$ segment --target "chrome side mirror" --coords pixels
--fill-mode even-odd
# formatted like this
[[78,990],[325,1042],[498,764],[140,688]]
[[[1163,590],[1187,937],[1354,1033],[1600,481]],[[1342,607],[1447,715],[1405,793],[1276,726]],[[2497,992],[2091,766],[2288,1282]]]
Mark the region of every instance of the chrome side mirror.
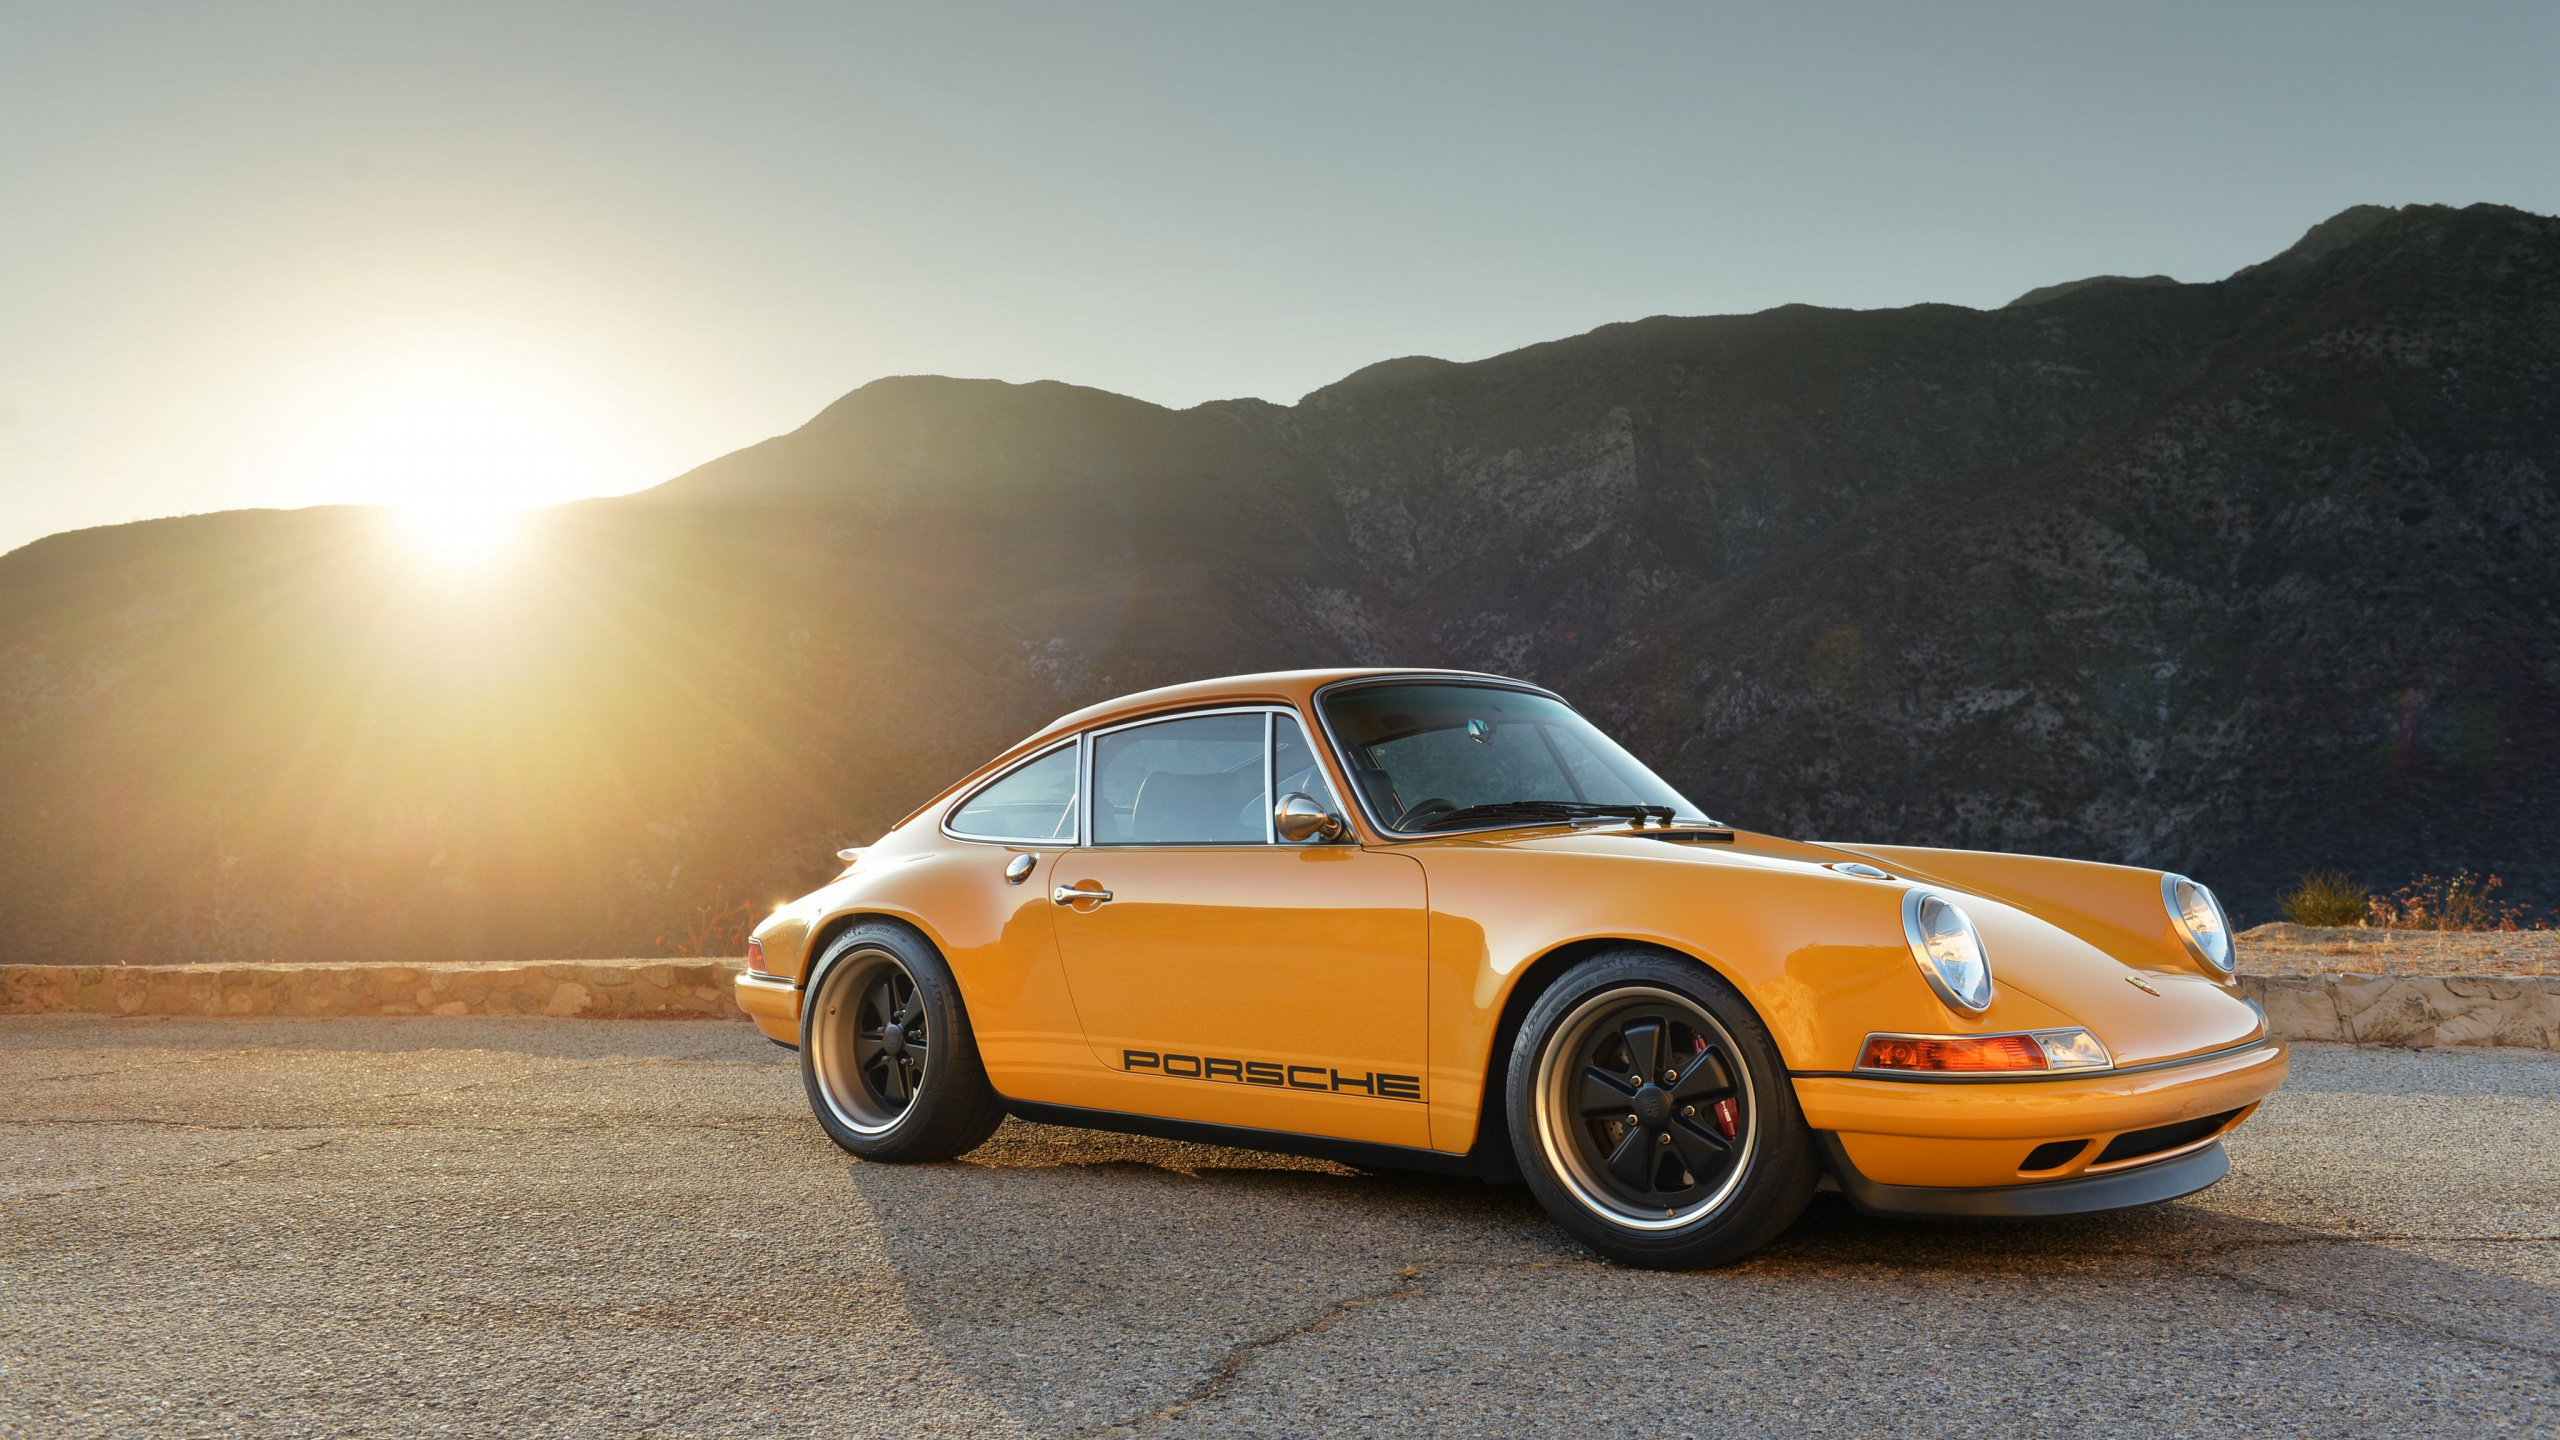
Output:
[[1318,801],[1305,793],[1292,791],[1280,797],[1274,811],[1274,828],[1278,839],[1285,843],[1300,844],[1319,839],[1330,842],[1347,839],[1347,831],[1341,819],[1330,812]]

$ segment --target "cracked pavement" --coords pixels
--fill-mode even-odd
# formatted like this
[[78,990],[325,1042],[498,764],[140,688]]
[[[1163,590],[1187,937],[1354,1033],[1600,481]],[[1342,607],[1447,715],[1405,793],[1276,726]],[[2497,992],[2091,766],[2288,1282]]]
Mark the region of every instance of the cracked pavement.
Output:
[[2234,1175],[2197,1197],[2126,1215],[1995,1226],[1868,1220],[1828,1198],[1760,1257],[1720,1272],[1660,1275],[1600,1264],[1552,1228],[1522,1190],[1013,1123],[963,1163],[909,1168],[853,1164],[806,1117],[794,1057],[732,1022],[0,1019],[0,1436],[387,1435],[1613,1435],[2560,1434],[2560,1056],[2298,1046],[2292,1084],[2233,1140]]

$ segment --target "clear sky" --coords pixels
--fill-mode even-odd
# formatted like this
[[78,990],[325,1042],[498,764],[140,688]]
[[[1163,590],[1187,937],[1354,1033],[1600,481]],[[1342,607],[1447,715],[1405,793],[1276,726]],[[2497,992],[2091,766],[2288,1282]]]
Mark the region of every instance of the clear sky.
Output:
[[2272,253],[2347,204],[2488,201],[2560,211],[2560,4],[1593,5],[866,5],[7,3],[0,6],[0,551],[54,530],[235,506],[486,499],[533,503],[637,488],[798,423],[847,389],[898,372],[1071,380],[1178,406],[1248,394],[1285,402],[1368,362],[1419,352],[1464,360],[1646,314],[1745,312],[1777,304],[1996,306],[2033,285],[2100,272],[2214,278]]

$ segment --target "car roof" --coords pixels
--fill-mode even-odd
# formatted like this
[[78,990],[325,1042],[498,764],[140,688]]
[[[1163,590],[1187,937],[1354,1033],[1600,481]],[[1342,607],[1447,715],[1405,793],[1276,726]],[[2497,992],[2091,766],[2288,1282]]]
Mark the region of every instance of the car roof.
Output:
[[1353,667],[1264,672],[1193,681],[1136,692],[1064,714],[953,783],[898,822],[901,827],[991,773],[1081,730],[1149,714],[1223,704],[1282,704],[1310,710],[1315,691],[1340,681],[1367,678],[1466,679],[1539,689],[1523,681],[1490,673],[1428,667]]
[[1313,669],[1267,672],[1195,681],[1133,693],[1060,716],[1025,743],[1032,746],[1068,733],[1153,712],[1222,703],[1282,703],[1306,708],[1317,690],[1343,680],[1377,677],[1449,678],[1498,681],[1512,686],[1527,683],[1488,673],[1429,667],[1369,667]]

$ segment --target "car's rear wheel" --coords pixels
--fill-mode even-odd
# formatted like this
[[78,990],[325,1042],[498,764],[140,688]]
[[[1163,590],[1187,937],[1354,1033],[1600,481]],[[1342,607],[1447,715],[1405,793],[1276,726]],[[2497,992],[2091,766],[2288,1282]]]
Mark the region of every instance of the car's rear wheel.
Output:
[[1523,1177],[1553,1218],[1587,1245],[1614,1260],[1654,1268],[1700,1268],[1739,1259],[1777,1236],[1803,1211],[1819,1178],[1819,1163],[1774,1045],[1753,1011],[1733,987],[1696,962],[1631,948],[1587,958],[1543,993],[1525,1018],[1510,1057],[1507,1113]]
[[803,1008],[800,1051],[805,1086],[816,1118],[838,1146],[865,1159],[896,1162],[944,1160],[976,1148],[1001,1123],[1003,1111],[980,1062],[956,982],[935,948],[905,926],[876,922],[856,926],[833,941],[823,953]]

